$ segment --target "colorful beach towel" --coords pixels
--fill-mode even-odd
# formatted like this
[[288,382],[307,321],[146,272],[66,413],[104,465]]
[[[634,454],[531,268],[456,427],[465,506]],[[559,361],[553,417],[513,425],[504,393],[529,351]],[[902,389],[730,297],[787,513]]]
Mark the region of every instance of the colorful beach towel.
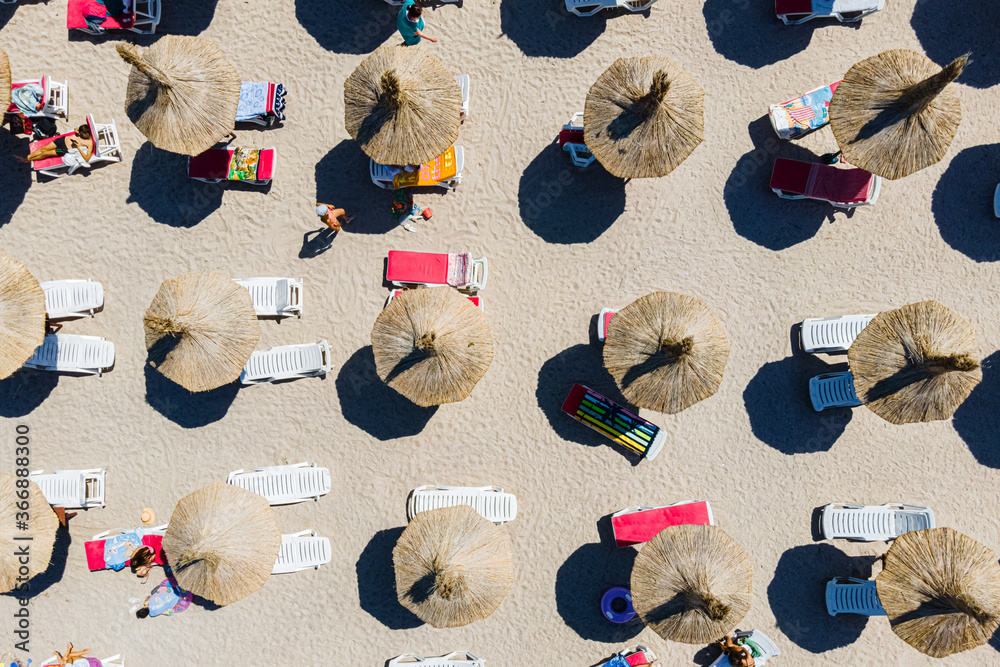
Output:
[[193,594],[181,588],[177,582],[171,575],[158,584],[152,591],[147,604],[151,617],[163,615],[168,616],[181,612],[189,607],[193,598]]
[[470,283],[473,277],[473,270],[471,253],[449,253],[448,258],[448,275],[447,280],[449,285],[456,287],[461,287]]
[[780,107],[786,114],[788,130],[791,136],[798,136],[820,128],[829,123],[829,105],[833,95],[840,81],[821,87],[792,100],[783,103]]
[[116,571],[123,570],[130,561],[133,551],[142,545],[142,528],[138,528],[106,539],[104,546],[104,556],[106,568]]
[[582,385],[575,385],[561,408],[563,411],[583,423],[636,453],[645,456],[660,432],[660,428],[627,410],[613,401]]
[[453,178],[457,173],[457,166],[455,152],[455,148],[451,147],[445,153],[426,164],[420,165],[420,169],[410,172],[403,172],[395,175],[393,179],[393,188],[432,186]]
[[229,171],[227,179],[232,181],[257,180],[257,171],[260,155],[260,149],[235,148],[230,161]]

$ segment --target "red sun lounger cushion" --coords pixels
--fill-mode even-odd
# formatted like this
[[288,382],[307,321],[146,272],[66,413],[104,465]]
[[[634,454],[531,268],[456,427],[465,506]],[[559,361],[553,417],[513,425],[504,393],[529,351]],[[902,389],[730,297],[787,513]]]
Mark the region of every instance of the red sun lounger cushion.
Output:
[[562,129],[559,134],[559,143],[561,147],[567,144],[585,144],[583,128],[577,129]]
[[448,284],[449,257],[447,253],[429,253],[389,250],[388,257],[386,279],[391,282],[437,284]]
[[707,501],[698,501],[689,503],[627,513],[612,517],[612,525],[617,547],[624,547],[647,542],[666,527],[680,525],[711,525],[711,511]]
[[830,165],[814,164],[808,196],[843,203],[863,203],[869,199],[869,194],[874,176],[869,172],[858,168],[842,169]]
[[648,664],[650,662],[643,651],[638,651],[633,653],[625,658],[626,662],[631,666],[642,665]]
[[257,180],[270,180],[273,178],[275,149],[261,149],[259,154],[257,170]]
[[227,179],[229,172],[229,166],[232,154],[231,149],[225,148],[210,149],[201,154],[189,158],[188,171],[190,177],[210,179]]
[[[85,551],[89,570],[94,571],[108,569],[104,557],[105,545],[105,540],[85,541]],[[154,564],[163,566],[166,562],[165,554],[162,549],[162,535],[145,535],[142,539],[143,544],[153,549],[154,553]]]
[[770,182],[770,188],[801,195],[806,194],[812,164],[805,162],[778,157],[775,161]]
[[775,0],[775,11],[778,16],[794,14],[809,14],[813,13],[811,0]]
[[[31,163],[34,170],[47,169],[64,164],[61,157],[53,157],[43,160],[37,160]],[[29,150],[32,152],[40,148],[53,142],[58,138],[71,136],[75,133],[69,133],[36,141],[29,144]]]

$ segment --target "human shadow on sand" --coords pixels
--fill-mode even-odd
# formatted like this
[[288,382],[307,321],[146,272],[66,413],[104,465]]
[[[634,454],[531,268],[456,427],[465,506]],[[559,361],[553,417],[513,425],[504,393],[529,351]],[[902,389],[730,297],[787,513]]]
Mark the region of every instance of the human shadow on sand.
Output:
[[763,442],[787,455],[828,451],[842,434],[853,416],[851,408],[835,408],[817,412],[812,407],[809,395],[809,379],[821,373],[847,370],[846,362],[831,367],[814,355],[801,353],[764,364],[750,381],[742,395],[753,435]]
[[1000,83],[1000,33],[996,29],[1000,22],[1000,3],[975,0],[948,0],[944,2],[925,0],[915,3],[911,20],[911,25],[925,54],[938,65],[943,66],[964,53],[971,52],[971,61],[957,81],[975,88],[987,88]]
[[953,159],[937,183],[932,196],[932,212],[942,237],[952,248],[979,262],[1000,260],[1000,222],[996,219],[993,208],[993,196],[1000,178],[1000,143],[970,147],[961,151]]
[[422,431],[438,409],[437,406],[425,408],[417,405],[384,383],[377,374],[372,347],[367,346],[358,350],[343,364],[335,382],[342,414],[346,420],[382,441],[416,435]]
[[380,188],[370,181],[370,159],[360,148],[356,141],[348,139],[340,142],[327,153],[315,167],[316,202],[329,204],[344,209],[348,215],[355,219],[341,228],[344,234],[383,234],[397,227],[399,223],[390,211],[393,198],[393,191]]
[[842,614],[832,617],[827,613],[825,602],[825,588],[828,581],[835,577],[853,577],[869,580],[872,575],[872,567],[878,556],[851,557],[829,544],[812,544],[791,548],[782,554],[775,569],[774,576],[767,588],[768,601],[779,629],[788,639],[811,653],[821,653],[852,644],[860,637],[869,617],[855,614]]
[[775,158],[782,157],[808,162],[819,162],[818,156],[793,142],[778,140],[766,115],[748,124],[748,133],[755,148],[741,157],[727,179],[723,192],[724,201],[736,232],[754,243],[772,250],[779,251],[803,242],[816,235],[825,220],[834,220],[834,208],[826,203],[813,200],[792,201],[779,198],[771,189],[769,184]]
[[528,57],[572,58],[582,52],[605,31],[609,15],[619,15],[618,11],[603,11],[594,16],[582,18],[567,12],[563,0],[541,3],[536,0],[501,0],[500,11],[501,33],[505,35]]
[[9,418],[19,418],[29,414],[46,400],[58,383],[60,374],[52,372],[21,368],[8,377],[0,381],[0,417]]
[[983,379],[954,413],[952,422],[956,431],[966,444],[978,463],[994,468],[1000,468],[1000,445],[996,436],[1000,431],[1000,350],[985,358],[982,362]]
[[149,142],[145,142],[133,158],[127,203],[135,203],[156,222],[174,227],[191,227],[199,223],[221,206],[224,190],[221,184],[208,184],[189,178],[187,172],[187,156],[169,152],[155,147]]
[[[295,0],[295,15],[300,24],[324,49],[337,53],[354,54],[366,54],[381,46],[396,30],[396,20],[399,9],[381,1],[352,3],[346,12],[344,5],[328,0]],[[402,43],[400,39],[392,43]]]
[[572,166],[567,155],[555,141],[545,147],[526,168],[520,178],[518,196],[520,216],[525,225],[546,242],[562,244],[589,243],[601,236],[625,211],[625,180],[614,177],[596,162],[584,169]]
[[600,603],[602,595],[610,588],[617,586],[629,587],[631,574],[637,551],[631,548],[618,549],[613,542],[585,544],[574,551],[559,568],[556,574],[555,591],[557,610],[565,623],[584,639],[608,643],[622,643],[634,637],[645,627],[637,615],[630,623],[618,625],[610,622],[602,613]]
[[392,552],[404,529],[400,527],[380,531],[375,534],[362,551],[356,564],[356,571],[360,604],[361,608],[391,630],[401,630],[412,629],[423,625],[423,621],[400,603],[397,598],[394,567]]
[[0,128],[0,140],[4,145],[0,152],[0,226],[10,222],[13,215],[24,200],[27,193],[32,183],[32,169],[30,165],[21,163],[16,159],[15,154],[23,157],[28,154],[28,140],[10,134],[6,128]]
[[785,26],[775,14],[773,2],[753,2],[749,0],[704,0],[703,11],[709,38],[716,52],[729,60],[756,69],[782,61],[802,51],[808,46],[815,28],[824,21],[818,20],[794,27]]
[[203,392],[191,392],[167,378],[147,362],[144,367],[147,403],[163,416],[184,428],[199,428],[222,419],[227,413],[241,387],[237,381],[215,389]]

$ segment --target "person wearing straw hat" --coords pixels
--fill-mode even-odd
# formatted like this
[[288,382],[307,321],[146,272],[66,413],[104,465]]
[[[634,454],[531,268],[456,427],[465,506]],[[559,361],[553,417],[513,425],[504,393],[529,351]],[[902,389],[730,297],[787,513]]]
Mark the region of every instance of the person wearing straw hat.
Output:
[[416,4],[416,0],[406,0],[400,9],[397,16],[397,28],[403,38],[403,43],[408,46],[418,45],[423,38],[436,43],[438,40],[422,33],[425,25],[422,16],[422,6]]

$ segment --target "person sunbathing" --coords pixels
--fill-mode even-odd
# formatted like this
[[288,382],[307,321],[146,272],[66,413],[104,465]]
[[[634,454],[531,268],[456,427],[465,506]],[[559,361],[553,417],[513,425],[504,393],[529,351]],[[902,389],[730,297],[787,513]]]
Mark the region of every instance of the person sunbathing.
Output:
[[728,659],[729,664],[734,667],[754,667],[755,663],[751,650],[747,647],[733,641],[730,637],[726,636],[718,642]]
[[57,157],[61,158],[73,150],[77,150],[83,161],[89,162],[96,147],[95,141],[87,124],[82,124],[73,134],[59,137],[33,151],[25,158],[19,158],[23,162],[32,162]]

